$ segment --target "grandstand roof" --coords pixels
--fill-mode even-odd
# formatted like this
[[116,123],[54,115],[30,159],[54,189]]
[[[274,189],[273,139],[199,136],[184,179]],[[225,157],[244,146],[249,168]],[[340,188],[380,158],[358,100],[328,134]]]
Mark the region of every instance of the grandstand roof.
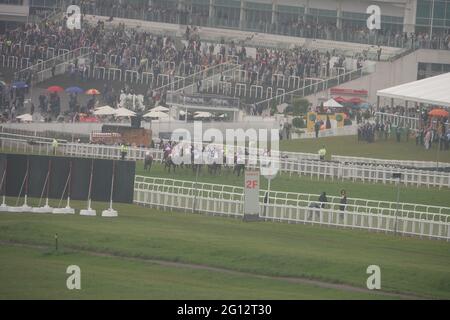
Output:
[[377,91],[377,96],[421,103],[436,105],[450,108],[450,73],[446,73],[441,75],[412,82],[389,88]]

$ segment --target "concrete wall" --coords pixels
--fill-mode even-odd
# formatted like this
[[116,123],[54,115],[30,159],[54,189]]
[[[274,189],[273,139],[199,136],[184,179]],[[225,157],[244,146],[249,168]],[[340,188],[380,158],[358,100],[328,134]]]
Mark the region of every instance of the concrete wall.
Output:
[[24,5],[14,5],[0,4],[0,20],[7,21],[26,21],[29,14],[29,9],[28,0],[24,1]]
[[[439,63],[450,64],[450,52],[442,50],[432,50],[422,49],[414,52],[393,62],[378,62],[376,65],[376,71],[372,74],[356,80],[338,86],[339,88],[354,89],[364,89],[369,91],[369,102],[375,105],[376,103],[376,92],[379,90],[406,83],[418,80],[417,79],[418,67],[419,62],[430,63]],[[328,98],[327,92],[321,92],[319,94],[307,97],[314,105],[318,104],[319,100]],[[381,104],[387,104],[387,101],[381,101]]]

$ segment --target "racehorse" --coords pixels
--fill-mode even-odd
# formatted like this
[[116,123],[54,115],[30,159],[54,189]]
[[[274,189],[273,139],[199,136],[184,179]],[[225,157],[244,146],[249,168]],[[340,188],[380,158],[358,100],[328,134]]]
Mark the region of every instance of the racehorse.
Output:
[[150,152],[147,152],[144,159],[144,170],[146,171],[150,171],[152,166],[153,160],[154,160],[153,157]]
[[173,162],[172,157],[172,149],[170,148],[166,148],[164,152],[163,161],[165,170],[166,169],[168,169],[169,174],[171,170],[172,167],[175,173],[177,165]]

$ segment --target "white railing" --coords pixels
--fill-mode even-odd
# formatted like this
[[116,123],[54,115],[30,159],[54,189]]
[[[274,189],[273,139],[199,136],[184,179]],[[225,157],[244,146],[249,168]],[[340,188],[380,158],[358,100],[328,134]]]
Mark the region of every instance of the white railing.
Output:
[[378,122],[383,123],[385,123],[389,121],[392,125],[396,127],[400,125],[400,126],[407,127],[412,130],[419,130],[421,126],[420,123],[421,122],[419,118],[415,117],[403,116],[395,114],[377,112],[376,111],[375,116]]
[[[225,195],[230,195],[230,199],[240,200],[244,192],[243,188],[237,186],[188,181],[154,177],[142,176],[135,176],[135,187],[141,189],[157,186],[157,191],[168,192],[173,192],[169,190],[177,190],[180,192],[183,190],[191,190],[193,189],[223,197]],[[297,205],[307,205],[318,202],[319,194],[297,193],[271,190],[269,196],[271,202],[283,204],[295,203]],[[347,205],[350,206],[360,212],[381,212],[385,210],[392,210],[397,209],[397,203],[389,201],[367,199],[355,198],[347,198]],[[400,202],[398,206],[399,211],[404,212],[413,212],[417,214],[436,215],[443,215],[450,218],[450,207],[447,207]],[[341,198],[338,196],[327,195],[328,204],[336,208],[341,206],[340,202]],[[267,190],[261,190],[259,196],[262,203],[265,196],[266,196]]]
[[68,65],[69,62],[81,57],[86,57],[90,52],[90,48],[86,47],[82,47],[68,52],[66,52],[50,59],[43,61],[37,63],[19,71],[15,74],[15,78],[18,79],[26,78],[27,74],[31,72],[36,74],[36,78],[33,79],[33,83],[44,81],[47,79],[49,74],[51,77],[51,71],[52,67],[55,67],[57,72],[61,74],[61,70],[66,68],[62,68],[63,65]]
[[288,98],[293,99],[296,97],[304,97],[310,94],[317,93],[328,89],[332,87],[361,77],[368,74],[374,73],[376,65],[374,62],[367,62],[367,65],[365,67],[332,77],[324,79],[317,78],[317,79],[312,78],[310,85],[304,86],[291,91],[281,93],[262,101],[257,102],[256,105],[264,105],[268,110],[273,102],[281,103],[286,102]]
[[[450,241],[450,216],[442,215],[420,215],[394,210],[385,210],[381,212],[363,212],[354,210],[350,204],[342,211],[334,207],[319,209],[306,206],[300,206],[296,203],[280,204],[270,199],[269,203],[260,202],[260,218],[268,221],[298,223],[358,229],[389,233],[397,233],[405,236],[410,235]],[[134,202],[139,205],[148,206],[164,210],[180,210],[186,212],[197,212],[206,214],[242,217],[244,203],[242,194],[227,194],[217,195],[212,191],[208,191],[192,188],[173,187],[149,184],[145,187],[145,183],[136,183],[134,193]]]
[[401,167],[426,168],[446,168],[450,167],[450,163],[427,161],[402,160],[381,159],[358,157],[333,155],[332,154],[331,160],[343,163],[348,163],[371,164],[388,166]]
[[[312,178],[323,179],[329,178],[330,179],[359,181],[372,183],[377,182],[385,184],[394,183],[398,180],[393,178],[393,174],[398,172],[399,168],[370,165],[358,165],[352,164],[321,161],[315,161],[302,160],[298,161],[280,161],[280,171],[287,173],[291,176],[294,174],[309,176]],[[406,185],[421,187],[419,186],[446,188],[450,187],[450,173],[446,172],[419,170],[413,169],[402,169],[401,172],[403,177],[400,182]]]
[[[365,183],[372,183],[376,182],[385,184],[396,183],[397,179],[393,178],[393,174],[398,172],[399,168],[371,165],[360,165],[332,162],[301,159],[296,160],[279,158],[279,171],[290,175],[309,176],[312,178],[322,179],[359,181]],[[429,187],[450,188],[450,172],[445,172],[410,169],[402,169],[401,171],[403,176],[401,180],[402,184],[419,187],[424,186]],[[71,156],[116,159],[120,159],[120,146],[108,146],[89,144],[68,143],[59,145],[58,152]],[[51,143],[40,142],[39,144],[29,145],[29,140],[2,138],[2,147],[21,152],[29,152],[43,154],[51,154],[52,150]],[[163,154],[161,150],[144,148],[129,148],[127,156],[127,160],[143,160],[147,151],[150,151],[156,161],[162,161]],[[253,168],[259,168],[258,164],[247,166]]]

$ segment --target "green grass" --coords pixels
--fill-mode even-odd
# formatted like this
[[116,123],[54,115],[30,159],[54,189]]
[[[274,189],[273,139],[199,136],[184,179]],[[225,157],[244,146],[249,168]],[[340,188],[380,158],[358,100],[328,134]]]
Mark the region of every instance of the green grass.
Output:
[[[416,146],[415,139],[411,138],[407,143],[403,137],[402,142],[398,143],[392,138],[387,141],[377,141],[373,143],[369,143],[361,141],[357,141],[357,136],[346,136],[342,137],[329,137],[314,139],[286,140],[280,142],[280,150],[285,151],[296,152],[317,153],[320,148],[325,145],[327,152],[327,158],[330,159],[331,155],[337,155],[389,159],[406,160],[437,161],[437,144],[433,144],[432,148],[428,150],[421,146]],[[450,151],[439,151],[439,162],[450,162]]]
[[[323,288],[306,284],[299,284],[276,280],[260,278],[179,267],[162,266],[157,264],[111,257],[101,257],[78,253],[50,253],[49,251],[19,247],[0,246],[0,256],[7,258],[0,265],[0,299],[7,299],[159,299],[283,299],[334,299],[338,297],[345,299],[385,299],[390,297],[383,295],[349,292],[333,289]],[[81,270],[81,290],[67,290],[66,285],[67,276],[66,270],[69,265],[78,265]]]
[[[280,191],[306,193],[319,194],[324,191],[329,195],[339,196],[341,190],[345,188],[348,197],[390,201],[396,201],[397,191],[397,187],[393,184],[367,183],[357,182],[353,182],[349,180],[340,181],[324,180],[318,180],[314,177],[299,176],[284,174],[279,174],[271,183],[271,189]],[[404,202],[433,205],[450,207],[450,198],[448,189],[428,188],[423,187],[419,188],[415,187],[401,185],[400,201]],[[180,169],[169,174],[160,164],[154,164],[150,172],[143,171],[143,164],[140,160],[136,166],[136,174],[157,177],[191,181],[195,181],[195,175],[190,168]],[[244,187],[244,176],[238,177],[227,171],[222,172],[221,176],[212,176],[208,174],[205,167],[199,176],[199,182],[229,185]],[[261,187],[267,189],[267,180],[261,176]]]
[[[436,298],[450,298],[450,244],[446,242],[415,239],[369,232],[277,223],[245,223],[236,219],[170,212],[165,212],[129,205],[117,205],[120,215],[116,220],[97,217],[65,216],[30,214],[0,214],[0,240],[49,246],[54,246],[54,234],[58,232],[60,249],[87,250],[123,256],[158,259],[211,266],[265,275],[303,277],[334,283],[342,283],[364,288],[368,276],[365,271],[369,265],[380,265],[382,275],[382,290],[407,293]],[[21,277],[27,271],[14,266],[15,255],[1,254],[2,264],[12,273],[5,276],[2,268],[1,276],[16,281],[8,280],[12,288],[5,289],[2,281],[1,297],[9,297],[21,294],[24,283]],[[165,297],[183,298],[203,297],[210,292],[200,286],[194,290],[197,275],[201,280],[202,274],[188,276],[191,284],[181,283],[182,291],[170,293],[166,291]],[[123,298],[140,296],[144,291],[153,294],[146,284],[153,275],[157,280],[158,275],[151,272],[140,273],[138,265],[130,270],[138,275],[132,287],[136,287],[136,295],[127,295],[128,289],[124,291]],[[233,284],[241,284],[242,294],[236,293],[237,297],[257,297],[249,293],[250,288],[258,289],[258,284],[248,279],[236,279],[216,297],[234,297]],[[24,256],[36,261],[36,275],[48,271],[45,262],[25,252]],[[287,284],[275,284],[260,292],[262,297],[275,297],[274,292]],[[117,293],[99,288],[92,293],[92,297],[117,297]],[[340,292],[326,294],[318,290],[317,297],[352,298]],[[91,265],[94,270],[102,270],[102,263],[96,258],[85,267],[87,274]],[[119,279],[128,277],[125,272],[111,271],[110,276]],[[308,296],[308,291],[299,290],[293,297]],[[118,260],[110,262],[120,270],[123,262]],[[93,203],[96,210],[104,209],[106,204]],[[75,207],[85,207],[84,203],[74,202]],[[217,286],[229,281],[217,279]],[[45,277],[37,283],[45,287]],[[293,291],[286,287],[286,297]],[[44,259],[61,259],[58,257],[49,257]],[[41,292],[36,289],[34,297]],[[315,297],[313,290],[310,297]],[[100,276],[98,281],[105,280]],[[180,278],[184,271],[180,271]]]

